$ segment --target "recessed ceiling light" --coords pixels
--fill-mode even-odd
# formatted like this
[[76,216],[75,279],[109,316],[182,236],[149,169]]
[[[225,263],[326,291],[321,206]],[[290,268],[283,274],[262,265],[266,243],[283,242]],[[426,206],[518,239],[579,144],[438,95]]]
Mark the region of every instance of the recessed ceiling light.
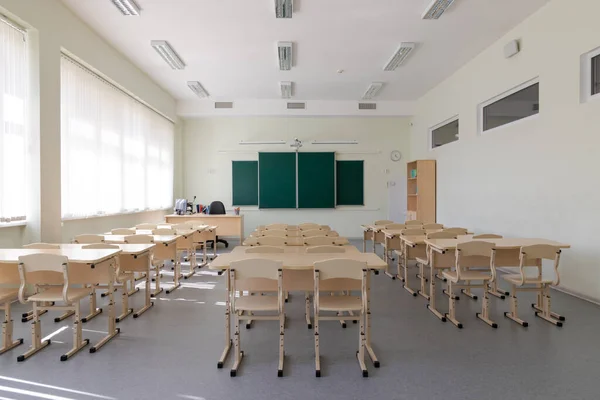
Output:
[[384,71],[393,71],[404,62],[416,46],[415,43],[409,42],[402,42],[399,48],[388,62],[384,68]]
[[281,98],[286,99],[288,99],[292,97],[292,88],[293,82],[285,81],[284,82],[280,82],[280,84]]
[[292,18],[293,10],[293,0],[275,0],[275,8],[276,18]]
[[140,9],[136,2],[133,0],[112,0],[112,2],[124,15],[129,16],[138,16],[140,13]]
[[422,15],[422,19],[439,19],[446,10],[455,0],[433,0]]
[[376,82],[371,84],[364,94],[362,98],[364,100],[370,100],[377,96],[379,92],[382,88],[384,84],[384,83],[380,82]]
[[172,68],[181,70],[185,68],[185,64],[174,50],[167,41],[161,40],[155,40],[151,41],[151,45],[157,52],[167,63]]
[[278,42],[278,52],[279,70],[291,70],[292,64],[292,42]]
[[205,98],[210,97],[208,93],[200,83],[201,82],[195,81],[188,81],[187,84],[190,89],[199,97],[201,98]]
[[343,69],[339,69],[335,72],[338,74],[341,74],[345,71]]

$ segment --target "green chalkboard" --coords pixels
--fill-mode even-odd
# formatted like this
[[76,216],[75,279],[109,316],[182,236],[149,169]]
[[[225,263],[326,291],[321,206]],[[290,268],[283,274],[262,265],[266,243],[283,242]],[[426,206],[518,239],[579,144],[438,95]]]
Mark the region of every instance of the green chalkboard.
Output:
[[258,161],[232,161],[232,205],[238,206],[258,205]]
[[336,169],[337,175],[337,205],[364,205],[364,161],[337,161]]
[[259,153],[259,208],[296,208],[296,152],[288,152],[286,153]]
[[331,152],[300,152],[298,155],[298,208],[335,208],[335,153]]

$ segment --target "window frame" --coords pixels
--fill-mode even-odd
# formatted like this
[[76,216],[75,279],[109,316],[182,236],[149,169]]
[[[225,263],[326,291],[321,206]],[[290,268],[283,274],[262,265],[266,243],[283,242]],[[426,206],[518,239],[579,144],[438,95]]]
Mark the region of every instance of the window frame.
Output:
[[[437,124],[430,127],[428,136],[429,140],[429,150],[432,151],[440,148],[447,145],[450,145],[459,141],[460,139],[460,118],[459,114],[457,114]],[[450,142],[440,146],[434,147],[433,135],[433,131],[451,123],[455,121],[459,122],[458,136],[457,140]]]
[[582,72],[583,76],[582,83],[583,98],[585,102],[600,100],[600,92],[592,95],[592,60],[596,57],[600,56],[600,47],[599,47],[587,53],[583,57],[583,65]]
[[[478,105],[478,128],[477,126],[478,135],[484,135],[504,129],[539,118],[541,111],[539,111],[535,114],[505,124],[488,130],[483,131],[484,123],[484,108],[488,106],[512,95],[520,91],[536,84],[540,84],[540,80],[539,77],[535,77],[489,99],[483,102]],[[541,97],[539,95],[538,101]],[[538,104],[542,102],[539,101]]]

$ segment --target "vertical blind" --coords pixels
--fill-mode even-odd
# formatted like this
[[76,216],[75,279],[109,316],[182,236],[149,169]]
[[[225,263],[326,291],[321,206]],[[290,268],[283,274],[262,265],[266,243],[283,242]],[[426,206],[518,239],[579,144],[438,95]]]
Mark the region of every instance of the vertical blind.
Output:
[[61,60],[61,105],[62,215],[64,219],[79,218],[166,208],[172,206],[174,162],[174,127],[173,123],[64,54]]
[[26,131],[28,95],[28,56],[26,38],[24,32],[0,16],[0,223],[3,223],[26,220]]

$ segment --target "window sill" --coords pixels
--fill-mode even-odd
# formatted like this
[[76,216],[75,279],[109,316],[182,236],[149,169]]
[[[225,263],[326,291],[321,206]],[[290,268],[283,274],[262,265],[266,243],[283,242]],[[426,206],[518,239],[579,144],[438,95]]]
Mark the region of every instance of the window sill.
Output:
[[27,225],[27,221],[15,221],[17,222],[5,223],[0,223],[0,229],[5,228],[18,227]]
[[166,208],[145,210],[128,212],[108,214],[96,215],[89,216],[83,217],[74,217],[62,218],[62,221],[65,222],[83,220],[102,218],[110,217],[114,217],[130,215],[146,213],[154,212],[165,211],[171,210],[171,207]]

